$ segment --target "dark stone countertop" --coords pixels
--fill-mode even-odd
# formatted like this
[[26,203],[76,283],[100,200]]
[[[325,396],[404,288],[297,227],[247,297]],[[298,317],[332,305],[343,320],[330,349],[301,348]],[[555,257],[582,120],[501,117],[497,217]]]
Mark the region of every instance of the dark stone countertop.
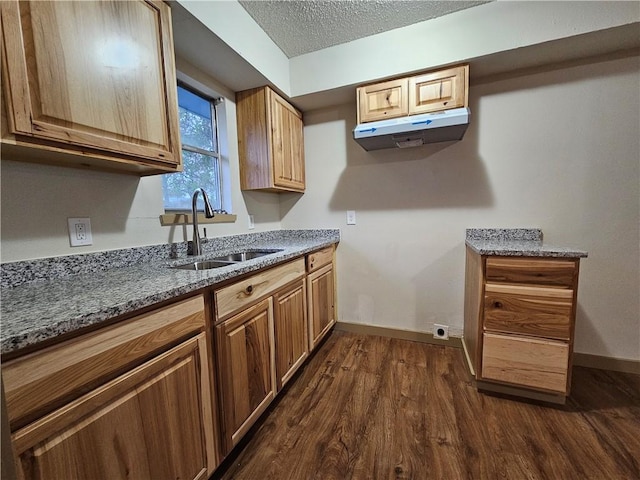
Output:
[[[339,230],[283,230],[209,239],[203,244],[204,254],[198,257],[188,257],[184,254],[185,246],[155,246],[2,264],[2,281],[0,312],[1,332],[1,353],[6,354],[122,315],[129,314],[141,309],[281,262],[339,242],[340,236]],[[280,252],[224,267],[199,271],[175,269],[169,267],[238,251],[281,248]]]

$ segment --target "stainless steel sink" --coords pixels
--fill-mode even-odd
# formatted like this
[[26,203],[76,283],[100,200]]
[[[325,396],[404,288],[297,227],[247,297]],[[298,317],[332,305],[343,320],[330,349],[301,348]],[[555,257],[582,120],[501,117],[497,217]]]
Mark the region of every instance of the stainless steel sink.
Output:
[[245,251],[222,256],[216,257],[215,256],[214,260],[221,261],[240,262],[249,260],[261,257],[270,254],[278,252],[282,250],[254,250],[252,251]]
[[219,268],[250,260],[274,253],[282,251],[281,249],[272,249],[270,250],[251,250],[220,256],[210,260],[197,261],[181,265],[170,267],[176,269],[195,270],[195,271]]
[[195,271],[212,269],[232,265],[237,262],[221,261],[214,260],[210,261],[198,261],[182,265],[174,266],[171,268],[190,270],[197,270]]

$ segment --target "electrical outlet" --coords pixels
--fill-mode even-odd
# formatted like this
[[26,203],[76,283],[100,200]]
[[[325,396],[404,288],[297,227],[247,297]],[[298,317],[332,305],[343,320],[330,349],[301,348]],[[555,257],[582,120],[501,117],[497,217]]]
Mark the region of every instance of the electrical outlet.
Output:
[[68,218],[68,225],[70,244],[72,247],[77,246],[81,246],[92,245],[92,238],[90,218]]
[[449,326],[445,325],[438,324],[434,324],[433,327],[433,337],[436,339],[440,339],[445,340],[449,338]]

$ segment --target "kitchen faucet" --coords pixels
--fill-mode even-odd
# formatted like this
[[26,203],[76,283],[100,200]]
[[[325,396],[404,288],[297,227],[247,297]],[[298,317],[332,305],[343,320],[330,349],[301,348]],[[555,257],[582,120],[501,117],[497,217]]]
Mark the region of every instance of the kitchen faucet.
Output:
[[189,255],[201,255],[201,241],[198,228],[197,205],[197,198],[199,193],[201,193],[204,201],[205,211],[205,218],[214,218],[214,211],[211,205],[208,197],[204,189],[198,188],[193,192],[192,203],[193,231],[193,239],[189,246],[187,253]]

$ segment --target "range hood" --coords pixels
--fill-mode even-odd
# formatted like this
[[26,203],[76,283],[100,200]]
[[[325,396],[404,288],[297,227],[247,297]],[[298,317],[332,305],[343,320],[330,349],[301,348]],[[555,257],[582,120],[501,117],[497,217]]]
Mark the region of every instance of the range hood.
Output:
[[367,151],[380,149],[413,147],[433,143],[456,140],[462,140],[469,123],[470,112],[468,108],[458,108],[440,112],[416,115],[393,119],[365,123],[357,125],[353,132],[354,139]]

